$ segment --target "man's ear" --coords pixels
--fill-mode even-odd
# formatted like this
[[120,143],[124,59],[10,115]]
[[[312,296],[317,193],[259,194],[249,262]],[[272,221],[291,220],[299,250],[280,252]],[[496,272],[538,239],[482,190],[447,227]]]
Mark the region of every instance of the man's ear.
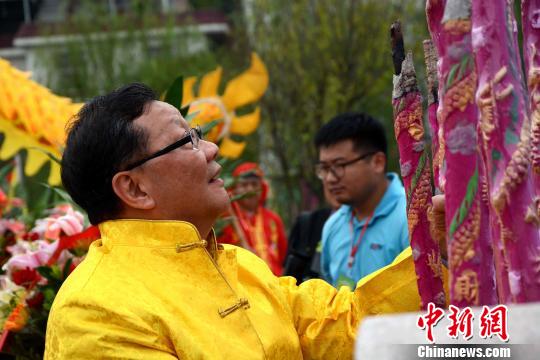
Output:
[[146,190],[145,184],[141,182],[139,178],[130,171],[122,171],[116,174],[115,174],[112,180],[112,186],[113,190],[123,203],[131,208],[147,210],[154,208],[156,204],[154,199]]
[[386,164],[387,160],[385,154],[382,152],[378,152],[373,155],[372,163],[374,166],[375,170],[379,173],[384,174],[386,169]]

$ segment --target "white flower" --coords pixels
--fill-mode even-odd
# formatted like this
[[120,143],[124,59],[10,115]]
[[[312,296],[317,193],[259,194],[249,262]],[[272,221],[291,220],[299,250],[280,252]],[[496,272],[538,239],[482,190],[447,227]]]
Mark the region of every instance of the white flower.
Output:
[[16,297],[18,297],[25,291],[24,287],[18,285],[11,281],[11,279],[7,276],[0,276],[0,306],[6,305],[10,304],[11,300]]

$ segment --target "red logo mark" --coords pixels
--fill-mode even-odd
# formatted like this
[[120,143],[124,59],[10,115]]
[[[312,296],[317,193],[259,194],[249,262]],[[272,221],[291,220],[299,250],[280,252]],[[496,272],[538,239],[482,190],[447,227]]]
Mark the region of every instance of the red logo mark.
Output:
[[501,340],[505,342],[509,340],[507,325],[507,307],[504,305],[499,305],[490,310],[487,306],[483,306],[482,313],[480,317],[480,337],[485,338],[491,337],[496,334]]
[[423,316],[418,317],[417,326],[421,329],[427,328],[427,338],[429,342],[434,342],[432,330],[435,325],[444,317],[444,311],[441,309],[436,307],[432,302],[428,304],[427,314]]
[[467,307],[460,311],[460,309],[453,305],[449,306],[450,313],[448,317],[452,323],[447,328],[449,337],[453,338],[457,338],[460,332],[465,340],[472,338],[473,334],[473,322],[474,316],[470,307]]

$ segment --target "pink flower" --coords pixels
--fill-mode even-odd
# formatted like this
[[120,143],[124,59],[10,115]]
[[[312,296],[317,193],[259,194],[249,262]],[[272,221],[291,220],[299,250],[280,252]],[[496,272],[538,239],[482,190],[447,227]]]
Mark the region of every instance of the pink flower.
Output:
[[23,222],[17,220],[11,219],[0,219],[0,231],[2,234],[6,232],[8,230],[14,233],[16,237],[18,237],[22,235],[25,231],[25,226]]
[[74,211],[71,205],[66,203],[67,204],[62,204],[58,205],[52,209],[52,215],[57,215],[59,216],[67,214]]
[[58,246],[58,241],[52,243],[42,240],[34,241],[31,247],[25,246],[24,242],[20,242],[19,248],[15,251],[19,252],[10,258],[2,268],[10,274],[17,270],[27,269],[34,269],[39,266],[46,265],[46,264]]
[[20,255],[16,255],[9,259],[7,263],[2,268],[10,273],[18,269],[27,269],[25,268],[34,269],[41,265],[38,258],[32,254],[22,254]]
[[27,241],[18,241],[13,245],[11,246],[7,246],[6,249],[12,256],[23,254],[25,254],[31,251],[31,243]]
[[67,235],[74,235],[83,231],[84,217],[80,212],[73,210],[68,204],[63,206],[54,208],[51,215],[47,218],[36,221],[36,225],[32,231],[42,235],[45,239],[54,240],[58,240],[62,234]]
[[83,228],[83,223],[78,217],[73,214],[67,214],[56,219],[49,220],[49,225],[47,230],[45,233],[45,237],[51,239],[58,239],[62,231],[66,235],[73,235],[82,232]]

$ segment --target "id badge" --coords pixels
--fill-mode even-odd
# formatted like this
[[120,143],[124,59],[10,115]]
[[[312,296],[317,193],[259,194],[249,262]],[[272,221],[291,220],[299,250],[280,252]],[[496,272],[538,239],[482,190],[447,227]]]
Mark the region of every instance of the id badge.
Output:
[[346,286],[353,290],[356,288],[356,283],[354,280],[347,276],[343,274],[341,274],[339,275],[336,286],[339,290],[339,287],[344,286]]

